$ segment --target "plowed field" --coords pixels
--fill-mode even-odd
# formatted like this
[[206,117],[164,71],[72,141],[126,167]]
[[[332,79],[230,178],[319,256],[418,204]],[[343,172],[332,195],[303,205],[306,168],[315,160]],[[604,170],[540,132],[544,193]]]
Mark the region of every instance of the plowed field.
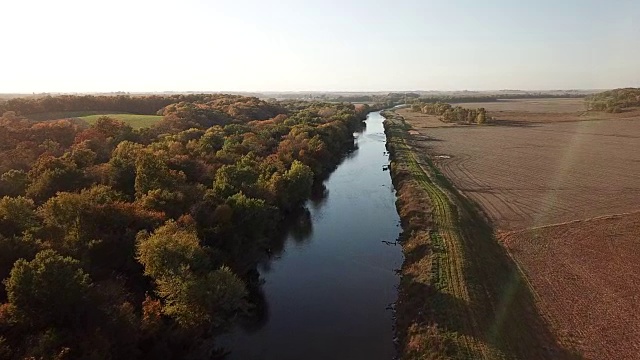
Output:
[[640,358],[640,264],[637,257],[640,253],[640,213],[583,221],[504,234],[503,238],[508,249],[518,260],[537,293],[541,310],[548,315],[561,338],[577,349],[588,359],[608,359],[631,360]]
[[612,120],[538,124],[527,126],[503,126],[434,128],[418,130],[426,139],[420,143],[434,156],[438,165],[460,190],[482,205],[486,213],[498,228],[512,230],[545,225],[611,214],[640,210],[640,119],[634,120]]
[[537,297],[538,306],[550,323],[561,342],[577,350],[589,359],[640,359],[640,262],[636,259],[640,251],[640,213],[640,188],[640,117],[637,110],[616,114],[586,112],[580,100],[572,99],[564,101],[555,99],[469,104],[462,106],[487,108],[496,121],[491,126],[441,126],[436,118],[412,115],[407,109],[400,112],[417,133],[413,137],[418,151],[427,152],[441,170],[462,193],[478,203],[498,233],[505,239],[507,247],[528,278]]

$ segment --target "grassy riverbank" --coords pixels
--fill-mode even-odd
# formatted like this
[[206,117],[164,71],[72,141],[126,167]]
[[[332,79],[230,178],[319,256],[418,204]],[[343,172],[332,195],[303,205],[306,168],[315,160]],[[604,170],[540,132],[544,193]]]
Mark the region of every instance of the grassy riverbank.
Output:
[[392,158],[391,173],[398,196],[397,206],[403,225],[402,245],[405,254],[397,306],[397,321],[401,359],[562,359],[576,357],[559,346],[536,309],[533,296],[523,276],[501,245],[495,240],[492,229],[486,222],[475,204],[458,192],[433,164],[426,151],[418,148],[412,141],[408,126],[402,117],[393,112],[384,112],[386,119],[387,146]]

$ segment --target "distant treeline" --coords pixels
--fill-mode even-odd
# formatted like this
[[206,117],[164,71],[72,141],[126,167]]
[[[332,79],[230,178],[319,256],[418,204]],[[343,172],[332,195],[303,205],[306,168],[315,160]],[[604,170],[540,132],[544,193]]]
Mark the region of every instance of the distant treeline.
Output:
[[24,116],[42,113],[53,112],[94,111],[117,112],[122,112],[145,115],[155,115],[158,111],[167,105],[183,101],[195,102],[196,101],[207,101],[209,98],[221,95],[212,95],[190,94],[188,95],[180,95],[160,96],[156,95],[146,96],[131,96],[127,95],[109,96],[79,95],[66,95],[35,97],[20,97],[10,99],[0,104],[0,115],[8,111],[12,111],[20,115]]
[[548,98],[582,98],[586,95],[570,92],[560,94],[554,93],[509,93],[497,95],[421,95],[417,93],[391,93],[384,95],[365,95],[345,96],[329,97],[324,99],[331,101],[359,102],[366,103],[382,103],[395,105],[415,102],[432,103],[440,102],[449,103],[480,102],[494,102],[503,99],[525,99]]
[[443,122],[461,123],[470,124],[478,124],[480,125],[486,123],[489,119],[484,108],[471,109],[458,106],[455,107],[448,103],[439,102],[431,103],[415,102],[411,106],[412,111],[426,114],[439,116]]
[[[0,100],[0,114],[9,111],[25,116],[50,112],[100,111],[109,112],[121,112],[145,115],[154,115],[161,109],[168,105],[180,102],[209,102],[221,96],[233,96],[237,98],[256,98],[238,95],[202,94],[177,94],[173,95],[155,95],[143,96],[121,95],[114,96],[98,95],[79,95],[33,96],[12,98],[5,101]],[[358,95],[342,95],[320,94],[311,96],[313,99],[330,102],[369,103],[379,109],[387,108],[402,104],[410,104],[414,102],[431,103],[441,102],[450,103],[475,102],[493,102],[502,99],[553,98],[580,98],[586,96],[575,92],[557,93],[508,93],[496,95],[484,95],[480,93],[471,95],[426,95],[412,92],[402,93],[393,92],[386,94]]]
[[[0,359],[155,359],[212,358],[216,353],[215,338],[237,315],[255,310],[249,293],[260,284],[256,261],[282,232],[285,217],[300,208],[311,195],[313,183],[322,179],[354,145],[353,132],[358,129],[370,108],[365,105],[295,101],[269,102],[249,97],[222,95],[188,97],[62,97],[12,102],[0,119],[0,280],[6,280],[0,287]],[[151,128],[136,130],[122,122],[103,116],[93,126],[70,120],[35,122],[15,112],[94,110],[163,113],[163,120]]]
[[622,112],[625,108],[640,107],[640,88],[621,88],[592,95],[586,98],[587,104],[589,110],[604,111],[614,113]]

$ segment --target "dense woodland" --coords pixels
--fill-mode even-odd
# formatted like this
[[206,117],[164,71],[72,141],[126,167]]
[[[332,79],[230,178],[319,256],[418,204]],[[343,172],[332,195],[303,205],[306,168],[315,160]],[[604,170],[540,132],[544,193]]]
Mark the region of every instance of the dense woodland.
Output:
[[604,111],[612,113],[617,113],[622,112],[626,109],[636,107],[640,107],[640,88],[622,88],[598,93],[586,98],[589,110]]
[[[248,97],[225,95],[174,96],[170,97],[113,97],[69,96],[9,101],[0,120],[0,279],[6,279],[0,289],[0,358],[69,359],[138,358],[142,359],[211,357],[216,351],[215,337],[239,315],[253,312],[257,306],[252,298],[257,283],[255,265],[247,254],[264,252],[272,238],[280,235],[287,216],[297,211],[311,195],[313,184],[319,182],[354,145],[352,136],[369,110],[367,105],[309,102],[268,102]],[[23,116],[44,111],[70,111],[74,110],[100,110],[163,114],[163,120],[152,128],[134,130],[124,123],[104,116],[91,126],[79,121],[65,120],[34,122]]]
[[109,96],[81,95],[39,96],[11,98],[0,104],[0,114],[10,111],[26,116],[34,114],[63,112],[86,111],[123,112],[137,114],[154,115],[161,109],[168,105],[179,102],[184,101],[192,102],[197,101],[206,101],[213,96],[209,95],[190,94],[191,95],[151,96],[131,96],[127,95]]
[[414,102],[411,106],[411,110],[415,112],[421,112],[425,114],[439,116],[443,122],[461,123],[468,124],[485,124],[489,119],[484,108],[471,109],[458,106],[455,107],[448,103],[437,102],[433,103]]

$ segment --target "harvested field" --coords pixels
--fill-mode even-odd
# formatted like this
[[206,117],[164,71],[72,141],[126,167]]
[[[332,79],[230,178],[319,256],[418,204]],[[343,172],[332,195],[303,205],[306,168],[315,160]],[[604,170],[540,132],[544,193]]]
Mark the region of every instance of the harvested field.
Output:
[[387,148],[390,152],[392,177],[398,193],[397,204],[403,227],[401,241],[405,255],[396,308],[399,352],[402,359],[438,359],[443,358],[460,359],[576,359],[573,350],[558,344],[547,324],[535,308],[535,300],[517,266],[495,239],[491,229],[467,200],[454,190],[429,159],[416,152],[404,123],[393,117],[388,117],[385,127],[388,138]]
[[561,339],[577,349],[588,359],[609,359],[630,360],[640,358],[640,263],[637,258],[640,253],[640,212],[626,215],[609,217],[511,233],[502,236],[507,247],[523,268],[538,296],[541,310],[549,315]]
[[425,131],[415,127],[426,140],[418,144],[433,155],[450,155],[450,159],[436,159],[438,166],[454,183],[457,188],[482,205],[489,218],[500,228],[513,230],[611,214],[622,213],[640,209],[640,155],[637,151],[640,146],[640,120],[608,120],[519,126],[466,127],[436,128]]
[[397,113],[402,116],[407,120],[411,117],[415,125],[413,129],[417,130],[429,128],[446,127],[454,126],[457,124],[450,123],[446,123],[441,121],[438,116],[425,114],[414,112],[407,108],[403,109],[396,110],[396,114]]
[[618,114],[584,112],[575,108],[578,104],[575,99],[563,101],[555,99],[555,111],[550,101],[533,100],[492,103],[464,104],[469,107],[483,106],[499,119],[491,126],[428,127],[432,123],[417,116],[405,116],[407,122],[420,134],[413,136],[413,151],[428,155],[459,191],[477,203],[490,221],[536,294],[536,304],[565,348],[576,349],[588,359],[640,359],[640,266],[636,256],[640,251],[640,141],[640,113],[637,109]]
[[561,122],[572,122],[590,120],[604,120],[636,118],[640,117],[640,111],[636,109],[616,114],[601,112],[587,112],[586,104],[584,99],[570,98],[572,99],[531,99],[503,100],[496,102],[467,103],[455,104],[463,107],[472,108],[484,107],[487,111],[489,116],[495,119],[496,125],[507,124],[523,124],[538,123]]
[[518,99],[514,100],[510,99],[502,100],[495,102],[487,102],[467,103],[453,104],[468,108],[476,108],[483,107],[488,111],[511,111],[555,114],[564,113],[582,113],[587,110],[584,99],[580,98],[571,98],[565,99],[552,98],[548,99]]

